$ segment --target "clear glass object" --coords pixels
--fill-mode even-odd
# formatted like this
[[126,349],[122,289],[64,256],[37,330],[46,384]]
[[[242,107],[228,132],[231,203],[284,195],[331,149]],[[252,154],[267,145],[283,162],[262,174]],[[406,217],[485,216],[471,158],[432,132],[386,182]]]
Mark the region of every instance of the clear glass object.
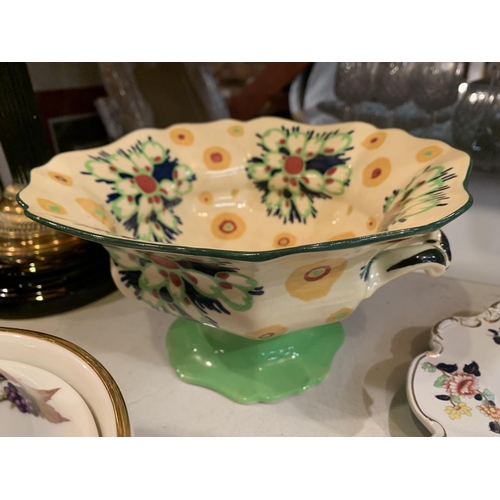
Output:
[[436,122],[437,112],[442,109],[452,105],[457,101],[459,94],[458,87],[464,81],[465,63],[453,62],[426,62],[424,63],[416,63],[412,80],[412,100],[419,108],[427,112],[430,116],[430,121],[426,135],[431,136],[433,128]]
[[468,152],[472,156],[475,167],[485,171],[497,171],[500,164],[500,65],[496,63],[490,63],[489,68],[490,78],[470,83],[463,97],[457,105],[452,119],[452,131],[453,141],[456,146]]
[[335,92],[338,98],[342,100],[345,106],[344,107],[343,117],[344,121],[348,121],[357,119],[358,113],[358,106],[362,101],[370,99],[372,95],[374,82],[375,68],[376,63],[350,62],[338,63],[335,82]]
[[394,124],[394,110],[409,100],[411,96],[411,80],[414,63],[404,62],[383,62],[378,64],[375,79],[375,90],[374,97],[388,108],[388,112],[386,116],[386,126],[391,128]]

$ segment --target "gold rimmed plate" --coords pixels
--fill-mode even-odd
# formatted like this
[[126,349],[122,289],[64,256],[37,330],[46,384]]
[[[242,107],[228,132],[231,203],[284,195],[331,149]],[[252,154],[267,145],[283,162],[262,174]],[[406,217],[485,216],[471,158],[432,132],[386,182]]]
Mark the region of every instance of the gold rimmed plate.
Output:
[[[80,347],[64,339],[44,333],[27,330],[8,328],[0,328],[0,353],[5,366],[0,365],[0,405],[5,405],[16,414],[23,414],[27,419],[35,417],[56,425],[64,425],[65,420],[72,420],[55,404],[62,393],[62,387],[66,388],[68,393],[74,391],[86,405],[95,423],[96,433],[88,427],[84,435],[90,436],[96,434],[102,437],[130,437],[132,433],[126,404],[119,388],[112,376],[100,362]],[[30,423],[30,432],[34,431]]]

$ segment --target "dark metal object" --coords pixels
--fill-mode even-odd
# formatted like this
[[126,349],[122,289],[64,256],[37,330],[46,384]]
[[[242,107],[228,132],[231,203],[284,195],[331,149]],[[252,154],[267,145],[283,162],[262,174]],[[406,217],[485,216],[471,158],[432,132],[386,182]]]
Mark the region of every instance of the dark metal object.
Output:
[[51,158],[50,150],[40,117],[27,66],[25,63],[0,63],[0,139],[14,183],[27,184],[29,180],[29,173],[31,169],[47,162]]

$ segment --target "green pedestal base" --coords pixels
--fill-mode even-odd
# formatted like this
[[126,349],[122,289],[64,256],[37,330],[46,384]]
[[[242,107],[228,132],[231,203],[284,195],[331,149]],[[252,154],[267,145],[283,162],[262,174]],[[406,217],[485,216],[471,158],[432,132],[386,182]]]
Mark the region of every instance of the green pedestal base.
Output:
[[181,380],[209,388],[239,403],[271,402],[303,392],[322,381],[328,374],[334,356],[344,341],[344,332],[340,323],[330,324],[298,331],[262,341],[248,339],[184,319],[179,317],[170,327],[167,337],[167,345],[170,363]]

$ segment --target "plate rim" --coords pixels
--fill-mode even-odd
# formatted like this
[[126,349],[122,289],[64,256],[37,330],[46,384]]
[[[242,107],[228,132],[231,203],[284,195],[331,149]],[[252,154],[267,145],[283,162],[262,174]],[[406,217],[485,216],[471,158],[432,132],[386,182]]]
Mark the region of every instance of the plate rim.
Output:
[[70,352],[89,366],[96,374],[105,388],[113,408],[117,433],[117,437],[132,437],[132,432],[129,415],[125,401],[121,392],[116,382],[108,370],[93,356],[85,350],[72,342],[62,338],[49,334],[33,330],[16,328],[1,326],[0,333],[10,333],[38,339],[61,347]]
[[[28,386],[36,391],[45,390],[49,387],[55,388],[58,385],[56,396],[63,391],[66,395],[68,390],[71,393],[73,400],[69,406],[66,402],[66,409],[63,414],[59,406],[61,402],[57,403],[50,397],[49,402],[50,406],[65,419],[69,417],[69,423],[80,422],[84,421],[93,428],[94,433],[92,435],[82,434],[67,434],[61,437],[73,437],[77,436],[86,437],[99,437],[99,427],[93,414],[88,404],[83,397],[74,387],[61,377],[48,370],[27,362],[1,358],[0,361],[0,369],[5,373],[14,378],[23,386]],[[31,379],[36,378],[38,388],[26,383],[26,378]],[[33,435],[30,437],[59,437],[56,435],[48,433],[46,434]],[[29,412],[25,415],[37,419],[39,415],[35,415]],[[75,402],[78,401],[75,412]],[[44,379],[43,385],[40,381]],[[20,435],[16,437],[24,437]]]

